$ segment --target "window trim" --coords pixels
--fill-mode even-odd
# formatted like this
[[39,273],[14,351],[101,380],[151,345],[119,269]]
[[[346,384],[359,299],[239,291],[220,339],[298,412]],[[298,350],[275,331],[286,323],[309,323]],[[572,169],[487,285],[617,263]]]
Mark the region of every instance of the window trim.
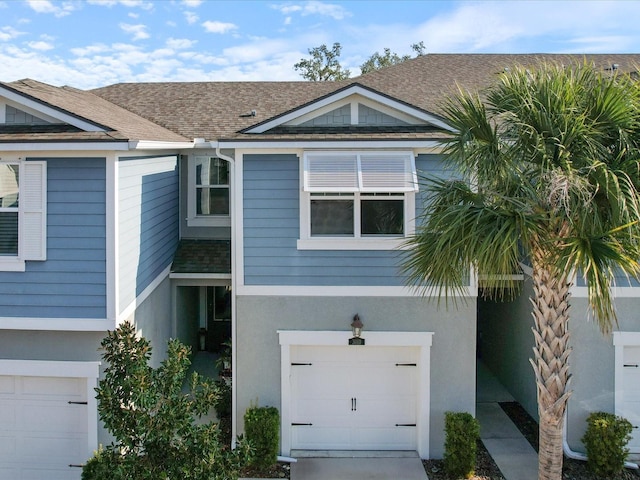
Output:
[[[231,189],[231,166],[228,161],[213,154],[209,155],[199,155],[189,156],[188,163],[188,169],[187,220],[187,227],[231,227],[231,204],[232,200]],[[225,215],[197,215],[197,197],[196,172],[196,160],[201,159],[210,159],[216,158],[229,164],[229,182],[227,186],[229,193],[229,214]]]
[[[412,152],[406,151],[310,151],[304,153],[300,163],[300,237],[297,241],[297,250],[393,250],[403,247],[408,237],[415,233],[415,202],[417,187],[417,179],[412,186],[401,190],[397,188],[387,190],[381,187],[374,191],[370,188],[363,187],[360,169],[360,156],[402,156],[410,163],[411,169],[410,173],[415,180],[415,157]],[[360,225],[355,225],[359,220],[360,207],[355,207],[354,218],[354,237],[336,236],[311,236],[311,207],[312,193],[333,193],[347,192],[354,193],[354,202],[362,202],[362,194],[373,193],[402,193],[397,198],[402,198],[404,206],[404,236],[360,236]],[[334,187],[329,191],[308,185],[308,156],[316,154],[326,156],[358,156],[358,186],[346,187],[342,186]]]
[[2,164],[17,164],[19,168],[19,177],[18,234],[18,256],[0,256],[0,271],[21,272],[26,271],[26,261],[46,261],[46,239],[47,231],[46,227],[47,213],[47,174],[46,161],[27,161],[17,158],[3,158]]

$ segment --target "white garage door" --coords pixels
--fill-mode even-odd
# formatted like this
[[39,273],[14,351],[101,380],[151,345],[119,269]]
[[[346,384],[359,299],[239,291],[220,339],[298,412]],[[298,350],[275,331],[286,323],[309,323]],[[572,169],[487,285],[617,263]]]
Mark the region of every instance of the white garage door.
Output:
[[617,413],[630,421],[634,427],[632,434],[632,438],[628,445],[631,453],[640,453],[640,346],[625,346],[623,352],[623,368],[622,372],[623,384],[621,408]]
[[415,450],[417,441],[416,428],[417,398],[417,369],[418,348],[411,347],[327,346],[294,346],[291,350],[291,387],[292,405],[291,448],[296,449],[327,450]]
[[87,460],[88,433],[87,404],[87,381],[82,378],[71,378],[0,375],[0,480],[59,480],[80,479],[81,470],[78,466]]

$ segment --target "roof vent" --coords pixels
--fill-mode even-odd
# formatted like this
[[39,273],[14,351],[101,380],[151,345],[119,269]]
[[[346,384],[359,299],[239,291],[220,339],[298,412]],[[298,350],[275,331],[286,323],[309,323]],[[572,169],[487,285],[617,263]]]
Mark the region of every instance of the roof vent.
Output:
[[251,110],[250,113],[241,114],[240,117],[246,118],[247,117],[255,117],[257,115],[257,111],[255,110]]

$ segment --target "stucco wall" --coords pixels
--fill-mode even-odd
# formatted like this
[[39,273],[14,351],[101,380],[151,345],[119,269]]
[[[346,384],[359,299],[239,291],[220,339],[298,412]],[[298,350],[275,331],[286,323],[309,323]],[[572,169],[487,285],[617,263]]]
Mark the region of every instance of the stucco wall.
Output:
[[430,454],[432,458],[442,458],[444,442],[444,412],[450,410],[475,412],[475,299],[468,299],[467,303],[448,310],[421,298],[377,297],[277,297],[239,296],[237,300],[237,338],[241,339],[237,347],[236,383],[238,398],[238,434],[243,431],[242,419],[246,409],[252,403],[280,407],[280,351],[277,330],[348,330],[353,317],[358,312],[367,331],[423,331],[434,332],[431,354],[431,415]]
[[[598,411],[614,412],[614,377],[615,373],[613,340],[611,335],[603,335],[588,309],[588,299],[573,296],[571,300],[569,328],[572,352],[569,358],[571,378],[569,388],[572,392],[567,411],[567,437],[570,448],[580,452],[585,452],[581,440],[586,428],[586,418],[591,412]],[[480,352],[483,360],[510,392],[525,408],[530,414],[538,418],[535,379],[529,360],[533,355],[534,338],[531,329],[533,322],[531,315],[531,305],[528,299],[531,294],[531,282],[527,279],[523,294],[517,301],[501,304],[479,301]],[[637,314],[639,299],[627,298],[617,298],[615,302],[619,323],[615,330],[624,331],[640,331],[640,319]]]

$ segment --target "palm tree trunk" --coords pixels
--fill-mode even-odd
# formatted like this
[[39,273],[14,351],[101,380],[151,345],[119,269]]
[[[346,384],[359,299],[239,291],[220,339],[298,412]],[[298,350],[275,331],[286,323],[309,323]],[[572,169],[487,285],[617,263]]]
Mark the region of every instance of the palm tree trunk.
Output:
[[564,272],[555,272],[544,263],[542,255],[533,258],[533,281],[534,295],[532,299],[533,307],[535,345],[534,350],[534,359],[530,360],[536,376],[538,407],[540,420],[539,435],[539,480],[561,480],[563,457],[562,435],[564,414],[570,393],[567,389],[570,376],[568,361],[570,350],[568,343],[569,336],[568,329],[570,285]]

